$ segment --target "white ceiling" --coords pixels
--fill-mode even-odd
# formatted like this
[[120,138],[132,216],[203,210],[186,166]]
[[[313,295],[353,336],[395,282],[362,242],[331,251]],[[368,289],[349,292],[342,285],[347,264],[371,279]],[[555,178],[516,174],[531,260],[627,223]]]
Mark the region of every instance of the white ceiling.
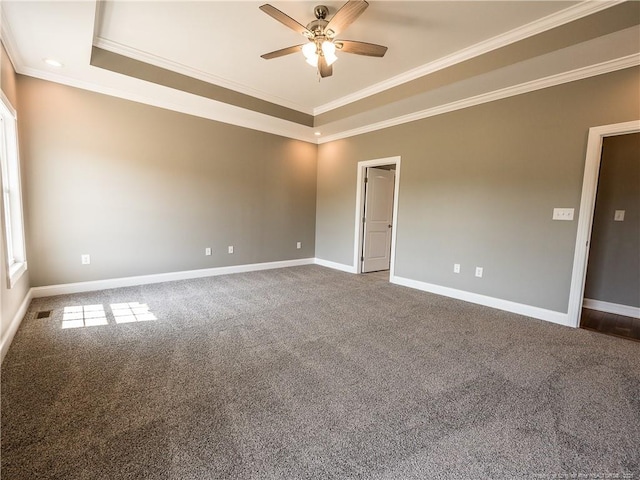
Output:
[[[305,38],[269,17],[258,8],[263,2],[106,2],[97,36],[112,47],[124,46],[200,72],[271,100],[309,111],[472,45],[566,8],[575,2],[504,2],[435,2],[372,1],[369,8],[339,37],[389,46],[386,56],[381,59],[340,53],[332,77],[318,81],[316,70],[305,62],[302,53],[270,60],[260,58],[261,54],[293,45],[305,43]],[[313,9],[318,2],[271,2],[275,6],[304,25],[314,19]],[[345,2],[328,1],[330,16]]]
[[[96,1],[51,1],[41,2],[2,0],[2,39],[19,73],[264,131],[315,142],[312,128],[91,66],[90,62],[92,45],[291,108],[316,115],[456,63],[607,8],[620,2],[492,1],[370,1],[370,7],[339,38],[384,44],[390,48],[383,59],[339,53],[332,77],[319,80],[314,69],[306,64],[301,53],[264,61],[261,54],[304,42],[304,38],[258,10],[263,2],[243,1],[142,1],[104,1],[98,9]],[[304,25],[313,19],[313,6],[321,3],[328,5],[331,17],[344,2],[337,1],[311,2],[273,1],[273,5]],[[344,122],[325,128],[338,139],[342,130],[366,125],[366,115],[360,115],[359,124]],[[427,107],[405,100],[402,112],[396,107],[397,114],[412,120],[411,109],[419,110]],[[612,51],[611,44],[600,42],[598,48],[612,59],[630,54]],[[43,63],[44,58],[56,58],[65,66],[57,69]],[[618,45],[628,44],[635,32],[627,32],[626,36],[617,37]],[[602,55],[591,59],[585,53],[583,65],[609,59]],[[386,114],[380,109],[375,119],[383,118]]]

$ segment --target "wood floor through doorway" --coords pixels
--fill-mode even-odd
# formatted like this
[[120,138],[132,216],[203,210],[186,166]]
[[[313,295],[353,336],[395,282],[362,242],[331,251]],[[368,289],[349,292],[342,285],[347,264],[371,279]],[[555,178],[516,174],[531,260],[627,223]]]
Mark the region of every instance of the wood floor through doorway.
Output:
[[584,308],[583,307],[580,326],[583,328],[605,334],[629,339],[640,342],[640,319],[620,315]]

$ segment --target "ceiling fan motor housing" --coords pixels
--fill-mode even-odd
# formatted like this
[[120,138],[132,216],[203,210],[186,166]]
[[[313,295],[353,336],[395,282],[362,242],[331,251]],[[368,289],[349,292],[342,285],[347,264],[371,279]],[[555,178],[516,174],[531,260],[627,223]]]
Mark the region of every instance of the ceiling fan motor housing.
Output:
[[323,19],[317,19],[310,22],[306,27],[309,31],[313,33],[314,37],[316,36],[325,35],[325,29],[329,22]]

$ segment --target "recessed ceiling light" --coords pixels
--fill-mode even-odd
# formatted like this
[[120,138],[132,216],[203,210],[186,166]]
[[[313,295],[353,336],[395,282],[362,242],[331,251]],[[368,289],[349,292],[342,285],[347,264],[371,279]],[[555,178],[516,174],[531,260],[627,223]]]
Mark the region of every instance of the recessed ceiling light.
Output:
[[317,131],[313,133],[315,134],[313,135],[317,136],[321,136],[321,132]]
[[47,58],[43,60],[45,63],[51,66],[59,68],[63,66],[64,65],[60,62],[54,59],[50,58]]

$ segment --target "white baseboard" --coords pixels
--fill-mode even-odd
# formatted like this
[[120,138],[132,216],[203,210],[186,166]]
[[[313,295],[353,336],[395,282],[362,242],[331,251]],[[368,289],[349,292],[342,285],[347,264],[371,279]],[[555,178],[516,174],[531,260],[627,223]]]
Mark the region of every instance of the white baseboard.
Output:
[[[93,281],[38,287],[32,287],[28,292],[0,342],[0,364],[4,358],[33,298],[101,290],[124,287],[214,276],[314,264],[350,273],[356,273],[356,267],[317,258],[302,259],[271,262],[204,269]],[[404,286],[523,315],[563,325],[570,326],[567,314],[481,295],[391,275],[389,282]],[[594,301],[585,299],[585,307],[590,308],[586,303]],[[634,308],[617,305],[617,307]],[[618,311],[612,313],[625,314]]]
[[357,273],[356,268],[353,266],[335,262],[330,261],[318,258],[314,258],[314,263],[318,265],[342,271],[349,273]]
[[157,274],[92,281],[37,287],[31,289],[33,298],[37,298],[57,295],[77,293],[125,287],[173,281],[199,278],[229,274],[273,269],[314,264],[314,258],[301,259],[230,266]]
[[32,288],[27,293],[20,306],[16,312],[2,338],[0,341],[0,365],[8,351],[14,337],[27,311],[32,299]]
[[566,326],[575,326],[569,323],[568,314],[500,299],[483,295],[427,283],[396,276],[392,276],[389,281],[395,284],[409,287],[436,294],[461,300],[510,312]]
[[640,308],[626,305],[618,304],[591,299],[584,298],[583,303],[583,307],[599,311],[640,319]]
[[0,342],[0,364],[4,358],[33,298],[38,298],[57,295],[86,292],[108,289],[189,279],[230,274],[314,264],[315,258],[303,259],[280,261],[212,268],[178,272],[129,277],[38,287],[32,287],[28,292],[6,331]]

